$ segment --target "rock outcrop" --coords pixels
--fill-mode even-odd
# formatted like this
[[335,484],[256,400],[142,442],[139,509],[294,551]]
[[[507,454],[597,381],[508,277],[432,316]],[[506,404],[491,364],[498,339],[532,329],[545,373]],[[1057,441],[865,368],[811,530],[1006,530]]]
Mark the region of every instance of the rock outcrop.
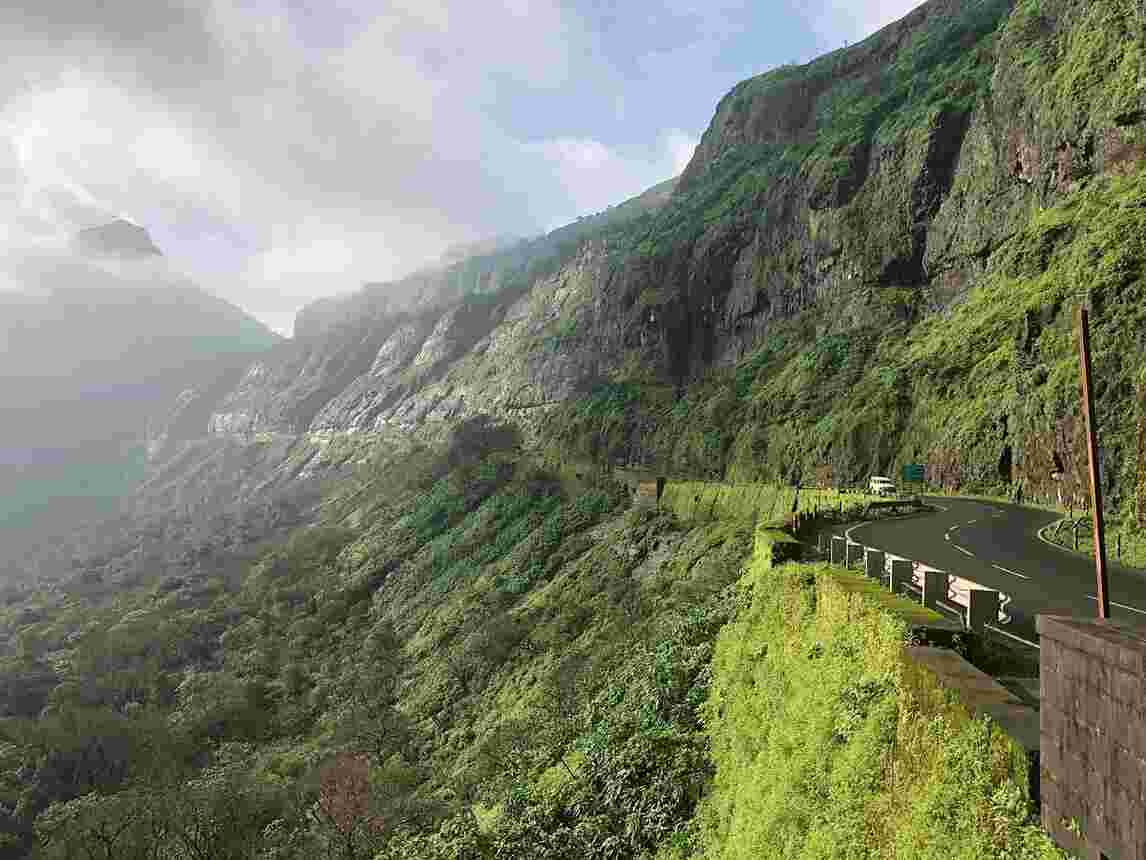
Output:
[[[210,424],[214,432],[373,432],[388,428],[435,436],[443,423],[487,411],[532,427],[551,405],[582,396],[601,380],[633,380],[669,387],[680,395],[718,368],[737,366],[783,329],[790,353],[796,323],[815,366],[825,338],[868,339],[849,353],[859,381],[876,372],[901,379],[887,436],[864,456],[861,426],[831,429],[821,405],[804,396],[791,421],[820,421],[816,457],[830,460],[846,450],[849,470],[907,455],[907,447],[953,446],[994,464],[1008,445],[1016,462],[1038,421],[1016,406],[1005,432],[992,415],[957,440],[911,411],[910,371],[876,366],[880,331],[906,332],[953,307],[1002,265],[999,254],[1041,211],[1066,203],[1091,180],[1135,174],[1146,152],[1146,88],[1141,87],[1144,15],[1139,0],[1088,3],[1083,0],[932,0],[864,41],[801,66],[786,66],[739,84],[722,101],[680,181],[562,231],[337,299],[322,300],[299,314],[296,340],[257,362],[215,408]],[[752,408],[756,422],[786,422],[783,404]]]

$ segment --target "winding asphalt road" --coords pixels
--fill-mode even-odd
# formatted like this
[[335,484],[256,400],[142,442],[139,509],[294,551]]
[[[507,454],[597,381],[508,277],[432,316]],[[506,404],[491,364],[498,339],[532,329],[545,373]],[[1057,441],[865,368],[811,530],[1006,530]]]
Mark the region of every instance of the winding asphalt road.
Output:
[[[925,499],[939,511],[862,524],[848,529],[851,540],[938,568],[1011,596],[1007,610],[1013,619],[1006,629],[1037,642],[1034,619],[1038,613],[1064,614],[1097,617],[1096,580],[1094,560],[1042,541],[1037,532],[1060,518],[1053,513],[1009,504],[943,497]],[[1107,563],[1112,616],[1146,626],[1146,572]]]

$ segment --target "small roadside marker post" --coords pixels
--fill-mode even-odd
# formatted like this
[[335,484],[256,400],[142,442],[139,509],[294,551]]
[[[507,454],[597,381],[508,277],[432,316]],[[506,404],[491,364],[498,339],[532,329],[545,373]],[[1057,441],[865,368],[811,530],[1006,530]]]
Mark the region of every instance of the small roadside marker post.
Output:
[[985,629],[985,625],[989,623],[994,624],[998,622],[999,600],[999,595],[998,591],[972,588],[968,593],[967,626],[970,630],[982,634]]
[[925,571],[923,577],[924,581],[921,599],[924,606],[935,610],[939,609],[938,601],[947,598],[949,582],[947,573],[942,571]]
[[889,585],[892,592],[897,594],[901,592],[912,579],[912,566],[911,562],[905,559],[893,559],[891,562],[891,568]]
[[838,565],[842,566],[846,564],[846,553],[847,541],[846,537],[838,536],[833,536],[831,539],[831,546],[830,563],[834,565]]
[[885,565],[885,556],[884,552],[874,548],[866,548],[865,553],[865,574],[869,577],[878,581],[882,581]]

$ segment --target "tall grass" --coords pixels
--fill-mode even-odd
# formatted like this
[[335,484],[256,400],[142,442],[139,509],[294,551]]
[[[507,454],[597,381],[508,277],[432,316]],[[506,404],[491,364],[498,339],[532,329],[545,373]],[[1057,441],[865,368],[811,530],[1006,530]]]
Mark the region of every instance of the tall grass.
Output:
[[[1105,545],[1108,561],[1119,563],[1129,567],[1146,568],[1146,534],[1132,521],[1107,519],[1105,526]],[[1092,556],[1094,551],[1093,528],[1089,516],[1083,515],[1074,519],[1066,518],[1045,534],[1051,541],[1068,549],[1077,549],[1081,553]],[[1074,539],[1074,522],[1079,522],[1077,548]]]

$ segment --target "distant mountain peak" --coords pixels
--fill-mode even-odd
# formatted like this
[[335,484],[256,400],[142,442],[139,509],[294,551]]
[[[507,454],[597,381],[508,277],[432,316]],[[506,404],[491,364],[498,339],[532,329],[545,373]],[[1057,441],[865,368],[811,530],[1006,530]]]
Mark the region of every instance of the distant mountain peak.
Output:
[[114,256],[124,258],[141,258],[161,256],[162,252],[154,243],[146,229],[123,219],[118,219],[109,223],[79,231],[73,238],[73,246],[82,252],[104,256]]
[[448,247],[441,255],[439,261],[440,265],[449,265],[463,261],[467,258],[495,253],[519,241],[520,237],[509,235],[501,235],[468,242],[457,243]]

